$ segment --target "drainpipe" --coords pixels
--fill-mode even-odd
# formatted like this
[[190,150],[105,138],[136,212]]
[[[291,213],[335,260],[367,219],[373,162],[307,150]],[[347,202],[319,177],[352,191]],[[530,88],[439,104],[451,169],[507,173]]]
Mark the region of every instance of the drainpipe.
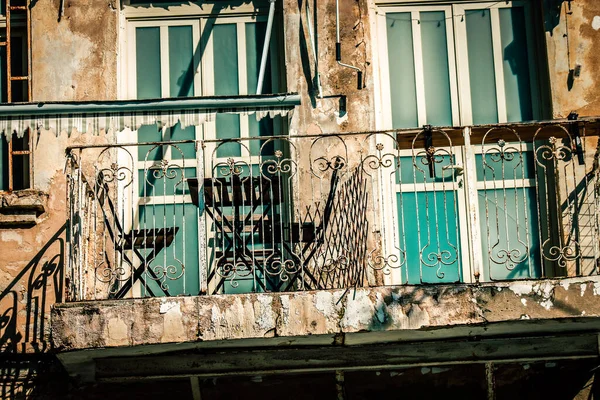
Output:
[[343,63],[341,61],[341,44],[340,39],[339,16],[339,0],[336,0],[336,61],[340,66],[356,70],[357,71],[358,85],[358,90],[362,89],[362,70],[357,67]]
[[274,16],[275,8],[275,0],[269,0],[270,5],[267,25],[264,44],[262,54],[260,69],[257,86],[256,94],[258,95],[262,94],[262,89],[267,58],[268,54],[272,28]]

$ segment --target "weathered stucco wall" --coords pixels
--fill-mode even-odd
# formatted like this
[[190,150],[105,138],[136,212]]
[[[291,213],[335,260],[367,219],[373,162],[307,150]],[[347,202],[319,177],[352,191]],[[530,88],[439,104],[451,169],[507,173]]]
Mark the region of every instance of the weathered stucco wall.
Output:
[[[0,292],[4,293],[0,301],[0,311],[6,318],[6,326],[0,329],[1,345],[12,351],[21,352],[44,352],[50,347],[46,341],[49,330],[49,310],[54,301],[62,299],[64,270],[66,263],[67,192],[65,170],[65,149],[69,144],[102,142],[112,138],[62,132],[58,137],[51,131],[42,131],[34,134],[33,144],[34,156],[34,189],[42,193],[28,195],[26,201],[38,202],[46,209],[37,219],[35,226],[0,228]],[[118,12],[113,1],[89,1],[85,2],[65,1],[65,13],[59,22],[59,2],[38,1],[34,3],[32,10],[32,85],[34,101],[70,101],[116,99],[117,31]]]
[[[299,92],[302,96],[302,105],[296,111],[290,125],[290,134],[315,134],[351,131],[366,131],[374,128],[373,89],[369,55],[371,54],[367,2],[361,1],[340,1],[340,32],[342,47],[342,62],[353,65],[363,70],[363,82],[365,87],[359,91],[356,71],[338,65],[336,61],[335,45],[336,39],[335,0],[311,1],[310,6],[312,29],[316,39],[315,43],[324,98],[318,98],[315,74],[315,59],[312,49],[305,3],[291,0],[285,0],[283,21],[284,25],[287,81],[287,87],[289,92]],[[345,96],[346,106],[340,110],[340,96]]]
[[117,91],[118,8],[118,0],[73,1],[68,0],[64,2],[64,14],[59,21],[59,2],[51,1],[37,1],[32,9],[32,48],[33,101],[72,101],[116,99]]
[[[340,17],[343,62],[360,67],[364,73],[364,89],[357,89],[357,72],[338,65],[335,60],[335,0],[311,2],[312,21],[315,34],[319,69],[324,98],[318,98],[315,75],[315,61],[311,45],[305,3],[285,0],[283,16],[287,90],[301,93],[303,101],[294,114],[289,127],[290,134],[314,134],[372,130],[375,126],[373,74],[369,57],[371,53],[370,28],[367,9],[368,1],[341,1]],[[64,14],[59,22],[59,2],[37,1],[32,9],[33,97],[35,101],[116,99],[117,92],[118,23],[119,16],[115,0],[84,2],[66,1]],[[34,170],[35,188],[49,195],[44,198],[46,212],[40,216],[36,227],[0,230],[0,287],[14,293],[21,307],[19,325],[25,330],[28,318],[25,305],[31,302],[29,274],[34,268],[40,268],[60,252],[43,248],[48,243],[56,246],[54,237],[66,223],[66,191],[64,171],[64,148],[71,143],[97,142],[112,139],[77,135],[70,136],[63,133],[57,139],[53,133],[43,131],[34,140],[35,164]],[[567,15],[567,3],[559,0],[547,0],[553,6],[546,9],[546,17],[557,11],[556,23],[545,23],[554,116],[563,118],[573,109],[584,115],[600,115],[600,98],[595,77],[600,61],[595,48],[600,36],[600,6],[592,0],[571,2],[572,12]],[[54,290],[61,287],[53,282],[46,286],[48,295],[43,306],[46,310],[54,300]],[[569,72],[581,64],[581,75],[569,83]],[[350,154],[363,145],[357,140],[347,148]],[[300,166],[307,169],[307,159]]]
[[[322,337],[326,344],[340,339],[346,344],[358,344],[372,340],[366,335],[380,332],[397,333],[394,340],[401,338],[424,339],[433,337],[440,328],[458,326],[470,326],[471,335],[475,330],[473,326],[486,326],[498,322],[517,322],[535,320],[600,317],[600,278],[594,277],[541,282],[519,281],[507,283],[475,285],[409,286],[366,288],[345,292],[341,290],[292,293],[282,293],[164,298],[60,304],[52,312],[53,345],[61,351],[78,350],[102,347],[120,347],[187,342],[216,343],[223,340],[244,339],[280,338],[289,341],[308,336]],[[533,331],[542,330],[534,326]]]
[[[600,67],[600,53],[598,49],[600,45],[600,3],[595,0],[581,0],[568,2],[561,0],[546,0],[544,5],[546,38],[548,53],[548,64],[550,79],[553,114],[553,118],[564,118],[572,111],[576,111],[582,116],[595,116],[600,114],[600,92],[597,88],[600,83],[600,79],[597,72]],[[574,76],[579,65],[580,73],[579,77]]]

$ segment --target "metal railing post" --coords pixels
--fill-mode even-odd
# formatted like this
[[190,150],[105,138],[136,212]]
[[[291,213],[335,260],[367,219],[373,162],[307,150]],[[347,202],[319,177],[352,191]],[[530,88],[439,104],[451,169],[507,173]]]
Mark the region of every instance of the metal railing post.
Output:
[[463,131],[464,141],[464,152],[465,156],[464,165],[465,177],[464,182],[466,186],[466,200],[468,212],[468,229],[470,248],[470,255],[473,277],[477,283],[481,280],[481,262],[483,258],[483,254],[479,217],[479,212],[477,200],[478,196],[477,187],[477,167],[474,152],[471,143],[471,127],[464,127]]
[[198,179],[198,234],[199,260],[198,264],[199,272],[199,295],[206,295],[208,291],[207,285],[208,267],[207,247],[206,234],[206,222],[204,196],[205,161],[204,152],[205,146],[203,141],[197,141],[195,145],[196,149],[196,154],[197,166],[196,170]]

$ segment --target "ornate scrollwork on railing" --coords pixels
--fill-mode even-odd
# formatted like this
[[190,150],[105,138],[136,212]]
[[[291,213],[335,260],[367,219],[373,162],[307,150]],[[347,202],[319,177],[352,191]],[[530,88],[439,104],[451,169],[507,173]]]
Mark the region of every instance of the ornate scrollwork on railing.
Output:
[[178,265],[174,265],[172,264],[164,266],[160,265],[153,265],[149,267],[155,273],[149,275],[149,278],[159,282],[161,289],[165,290],[169,290],[168,280],[174,281],[179,279],[183,276],[185,272],[185,268],[182,262],[179,261]]
[[571,261],[575,261],[579,258],[580,254],[578,246],[578,243],[574,242],[564,246],[554,245],[548,238],[542,245],[542,252],[543,256],[547,261],[556,262],[559,267],[563,268],[567,268],[567,263]]
[[302,264],[301,260],[297,257],[293,258],[283,258],[280,256],[271,255],[265,262],[265,270],[267,274],[274,277],[278,277],[283,283],[289,280],[291,276],[300,272],[302,268]]
[[[261,167],[265,167],[263,174],[263,176],[270,175],[278,175],[295,173],[296,162],[294,160],[287,158],[283,158],[283,151],[277,150],[274,154],[276,158],[275,160],[267,160],[260,163]],[[263,171],[263,168],[260,169]]]
[[316,138],[311,144],[309,156],[311,171],[315,177],[322,179],[326,178],[327,173],[336,171],[340,174],[348,168],[348,150],[346,142],[339,136],[334,135]]
[[[560,269],[565,271],[569,266],[581,263],[581,236],[596,228],[590,226],[586,228],[584,221],[580,220],[580,208],[578,204],[581,200],[577,194],[576,170],[574,154],[572,148],[573,138],[568,130],[560,125],[555,127],[539,127],[534,136],[534,157],[536,165],[536,182],[541,186],[539,190],[545,194],[543,204],[540,198],[538,209],[540,224],[541,255],[543,265],[547,271],[554,264]],[[544,130],[553,128],[552,136],[543,135]],[[588,179],[586,174],[583,179]]]
[[494,279],[494,265],[503,265],[506,271],[511,271],[528,260],[531,247],[529,224],[528,203],[525,161],[524,157],[525,147],[519,135],[514,129],[506,127],[497,127],[488,130],[482,140],[481,154],[483,191],[479,191],[485,205],[485,228],[489,268],[488,275]]
[[[397,208],[401,206],[402,198],[397,200],[401,203],[396,205],[396,201],[389,201],[389,197],[376,185],[384,185],[393,188],[396,183],[396,179],[400,169],[400,158],[396,143],[396,138],[389,133],[379,133],[366,136],[363,147],[370,147],[370,142],[375,142],[375,152],[361,156],[361,167],[365,174],[371,181],[373,196],[373,221],[378,221],[379,229],[382,234],[381,241],[377,243],[377,247],[368,252],[367,261],[370,270],[381,272],[385,275],[391,275],[392,270],[401,268],[406,262],[406,251],[401,245],[401,240],[398,236],[399,226],[403,223],[398,218]],[[380,215],[374,215],[378,210]]]
[[112,163],[109,168],[101,168],[97,174],[98,184],[102,186],[108,183],[117,183],[125,187],[129,186],[133,180],[133,172],[131,167],[125,166],[121,166],[116,163]]
[[[459,272],[460,259],[458,221],[452,221],[449,216],[458,216],[458,196],[457,191],[460,186],[454,170],[460,170],[455,164],[456,160],[453,152],[452,141],[445,131],[426,128],[415,136],[412,143],[413,182],[417,184],[421,181],[424,203],[416,203],[416,224],[419,247],[419,260],[422,267],[434,269],[437,279],[445,279],[447,272],[442,269],[451,266],[455,267],[454,275],[458,276]],[[438,141],[446,141],[443,146],[433,146],[433,133]],[[440,177],[436,172],[438,168],[436,164],[440,166],[443,172]],[[424,140],[424,147],[419,149],[420,140]],[[424,271],[421,267],[420,272],[422,282]],[[415,192],[415,202],[418,197]]]
[[95,274],[96,278],[99,282],[104,283],[108,285],[108,291],[112,294],[117,292],[118,290],[117,282],[125,282],[131,278],[131,270],[132,268],[131,264],[123,260],[121,265],[113,267],[106,263],[102,261],[95,269]]
[[249,262],[252,260],[247,260],[247,262],[241,261],[235,262],[220,262],[220,261],[216,263],[216,274],[225,280],[229,282],[232,288],[237,288],[239,285],[239,279],[247,278],[253,275],[254,269],[249,266]]

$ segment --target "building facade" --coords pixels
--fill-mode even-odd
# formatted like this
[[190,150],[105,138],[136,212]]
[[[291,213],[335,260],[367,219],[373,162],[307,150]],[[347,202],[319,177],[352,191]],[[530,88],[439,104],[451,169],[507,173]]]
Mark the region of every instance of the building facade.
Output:
[[461,0],[187,1],[100,0],[86,1],[6,1],[0,50],[1,78],[0,141],[0,334],[3,397],[94,398],[116,397],[249,398],[377,398],[385,396],[432,397],[457,394],[477,398],[594,398],[599,354],[600,304],[599,141],[600,92],[596,89],[597,45],[600,41],[600,6],[592,0],[465,1]]

